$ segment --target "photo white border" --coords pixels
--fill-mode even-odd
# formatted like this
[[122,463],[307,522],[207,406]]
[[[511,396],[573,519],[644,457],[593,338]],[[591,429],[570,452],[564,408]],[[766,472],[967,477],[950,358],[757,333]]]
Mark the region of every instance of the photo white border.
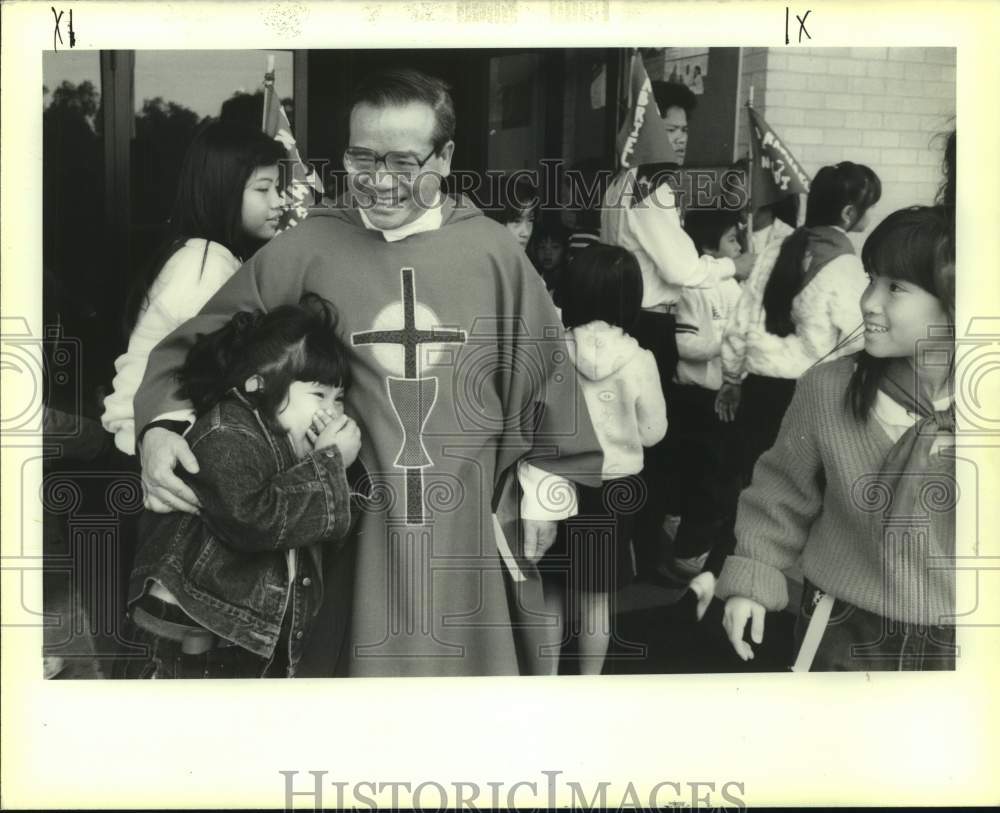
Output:
[[[1000,718],[995,665],[1000,647],[1000,575],[980,577],[980,616],[993,626],[959,630],[962,653],[956,673],[799,675],[739,675],[232,682],[42,681],[40,629],[4,628],[2,639],[2,801],[4,808],[283,807],[285,781],[279,770],[299,771],[296,790],[309,790],[309,770],[326,771],[323,804],[335,805],[334,781],[479,782],[487,805],[488,782],[537,782],[538,797],[523,787],[514,797],[526,806],[546,805],[544,771],[561,771],[560,787],[575,779],[591,794],[600,781],[610,782],[608,803],[617,807],[631,781],[641,800],[656,782],[715,782],[717,790],[726,782],[743,783],[738,795],[748,804],[990,804],[1000,800],[997,747]],[[23,317],[36,333],[41,326],[41,51],[52,48],[53,7],[73,10],[78,49],[405,47],[679,45],[784,47],[784,2],[664,3],[591,0],[309,3],[291,0],[271,3],[5,3],[2,8],[2,315]],[[788,4],[793,16],[810,8],[808,46],[957,46],[959,146],[959,337],[973,316],[1000,320],[1000,191],[1000,132],[995,92],[1000,73],[997,5],[977,2],[841,3]],[[40,506],[24,516],[28,502],[18,490],[26,452],[3,442],[3,611],[5,620],[19,613],[18,561],[41,550]],[[1000,493],[995,451],[979,465],[980,556],[1000,556],[998,509],[987,495]],[[1000,403],[995,372],[985,385],[985,415]],[[977,518],[960,514],[959,540]],[[25,495],[38,494],[37,482],[25,481]],[[975,444],[1000,446],[997,438],[983,437]],[[25,601],[41,590],[29,580]],[[21,527],[38,534],[21,540]]]

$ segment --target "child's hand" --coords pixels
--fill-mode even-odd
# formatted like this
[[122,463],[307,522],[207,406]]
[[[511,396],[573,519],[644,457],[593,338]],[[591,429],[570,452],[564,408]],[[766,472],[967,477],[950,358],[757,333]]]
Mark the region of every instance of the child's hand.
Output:
[[747,622],[751,620],[751,638],[754,643],[761,644],[763,640],[764,632],[765,609],[760,603],[745,597],[733,596],[727,600],[723,617],[723,625],[731,644],[739,657],[745,661],[753,660],[754,655],[752,647],[742,639]]
[[740,255],[733,260],[735,267],[734,279],[741,282],[748,278],[753,268],[757,255],[749,251]]
[[717,415],[722,422],[734,422],[741,400],[741,385],[725,382],[719,390],[715,403],[715,410]]
[[712,572],[708,571],[704,571],[693,578],[689,585],[689,587],[695,595],[697,599],[696,610],[696,619],[699,621],[703,618],[707,610],[715,593],[716,578]]
[[[322,409],[317,411],[313,417],[310,427],[306,432],[306,438],[311,446],[316,447],[317,440],[319,436],[328,425],[338,416],[326,409]],[[341,411],[340,415],[344,414]]]
[[557,522],[553,521],[523,519],[524,539],[524,549],[525,557],[534,564],[541,559],[556,540],[558,527]]
[[313,440],[315,449],[321,449],[335,446],[340,450],[345,468],[350,466],[357,458],[361,445],[361,439],[360,430],[355,421],[344,413],[334,418],[323,412],[319,412],[313,422],[320,429]]

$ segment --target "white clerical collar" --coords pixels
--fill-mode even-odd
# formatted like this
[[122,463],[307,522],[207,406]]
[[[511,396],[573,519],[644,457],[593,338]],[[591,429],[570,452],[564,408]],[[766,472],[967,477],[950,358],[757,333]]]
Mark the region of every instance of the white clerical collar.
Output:
[[437,229],[441,227],[443,219],[442,209],[441,205],[442,201],[439,193],[433,205],[417,218],[410,222],[394,229],[380,229],[371,222],[364,209],[359,208],[359,212],[364,225],[367,229],[380,231],[387,242],[399,241],[411,235]]

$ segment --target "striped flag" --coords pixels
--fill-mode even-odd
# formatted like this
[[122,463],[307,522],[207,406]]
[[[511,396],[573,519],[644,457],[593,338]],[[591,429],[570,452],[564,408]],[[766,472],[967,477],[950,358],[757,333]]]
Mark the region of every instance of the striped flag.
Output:
[[750,125],[751,158],[750,165],[750,205],[751,211],[778,201],[789,195],[805,194],[809,192],[810,179],[790,151],[754,107],[748,105]]
[[308,208],[315,203],[315,195],[322,196],[325,190],[322,181],[314,169],[302,161],[286,113],[274,89],[274,57],[269,55],[264,81],[263,119],[262,126],[264,132],[282,143],[286,150],[289,159],[284,166],[286,184],[284,189],[285,207],[279,223],[278,232],[292,228],[308,216]]
[[636,49],[631,60],[629,89],[630,111],[616,138],[616,148],[621,168],[632,168],[643,164],[664,163],[679,163],[667,136],[645,67],[640,53]]

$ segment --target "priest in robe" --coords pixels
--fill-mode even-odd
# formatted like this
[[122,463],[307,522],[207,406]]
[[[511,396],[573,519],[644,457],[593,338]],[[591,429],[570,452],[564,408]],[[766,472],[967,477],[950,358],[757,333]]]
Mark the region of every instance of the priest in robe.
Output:
[[196,498],[172,471],[177,464],[191,469],[195,459],[175,428],[192,417],[189,404],[177,398],[174,374],[198,335],[220,328],[237,310],[272,309],[313,291],[336,305],[341,333],[351,352],[352,383],[344,406],[362,428],[361,464],[366,468],[355,539],[326,560],[321,613],[297,674],[304,676],[401,676],[554,674],[559,648],[556,618],[545,613],[536,563],[554,539],[556,522],[576,512],[574,481],[590,485],[600,483],[601,453],[564,343],[562,325],[540,279],[509,231],[486,217],[464,196],[444,195],[440,183],[450,172],[455,116],[445,83],[410,69],[371,75],[356,89],[350,120],[350,145],[343,156],[350,187],[345,197],[272,240],[248,261],[196,316],[169,336],[153,351],[135,405],[149,509],[195,510]]

